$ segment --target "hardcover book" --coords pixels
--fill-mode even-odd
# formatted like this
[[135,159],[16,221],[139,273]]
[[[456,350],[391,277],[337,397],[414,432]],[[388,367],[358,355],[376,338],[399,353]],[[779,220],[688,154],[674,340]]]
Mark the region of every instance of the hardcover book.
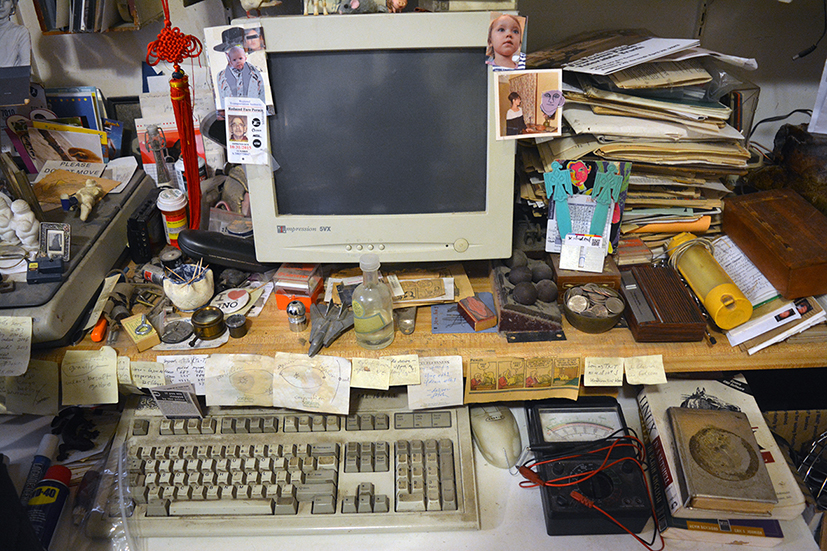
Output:
[[661,536],[666,540],[695,541],[766,548],[778,546],[784,541],[786,525],[791,521],[781,521],[770,518],[751,518],[747,519],[717,518],[712,514],[707,518],[685,518],[672,515],[667,504],[663,481],[650,436],[641,412],[642,438],[645,444],[651,477],[651,487],[656,515],[655,519]]
[[[644,429],[648,434],[652,444],[652,460],[663,481],[664,491],[670,514],[683,518],[710,518],[710,511],[686,506],[686,497],[678,481],[676,456],[666,410],[670,407],[684,407],[729,409],[746,413],[756,439],[762,451],[761,455],[770,477],[778,501],[769,517],[778,520],[791,520],[801,515],[805,506],[804,496],[770,431],[764,418],[742,374],[731,378],[717,379],[684,379],[670,378],[665,385],[647,385],[643,387],[637,398]],[[749,514],[727,514],[731,518],[768,518]]]
[[675,443],[679,480],[686,497],[685,506],[715,511],[727,511],[750,514],[770,514],[777,501],[768,472],[761,456],[761,451],[751,429],[750,421],[743,412],[724,409],[701,409],[681,407],[669,407],[667,411]]

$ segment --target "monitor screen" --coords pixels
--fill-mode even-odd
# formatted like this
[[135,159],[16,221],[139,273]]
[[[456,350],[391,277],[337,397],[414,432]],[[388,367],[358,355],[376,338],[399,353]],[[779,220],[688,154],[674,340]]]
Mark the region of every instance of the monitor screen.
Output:
[[377,252],[383,261],[410,262],[510,257],[514,183],[514,142],[496,140],[493,72],[484,64],[489,14],[468,12],[273,17],[262,19],[274,113],[268,120],[272,166],[247,165],[257,257],[261,262],[357,262],[363,252]]

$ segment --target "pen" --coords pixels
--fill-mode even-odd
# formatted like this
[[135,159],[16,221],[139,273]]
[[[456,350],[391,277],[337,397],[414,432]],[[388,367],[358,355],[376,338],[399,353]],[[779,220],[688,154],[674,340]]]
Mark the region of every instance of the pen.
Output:
[[33,495],[34,489],[41,480],[54,459],[55,459],[59,442],[58,436],[51,434],[46,434],[42,438],[39,446],[33,458],[31,466],[20,496],[21,503],[26,506]]

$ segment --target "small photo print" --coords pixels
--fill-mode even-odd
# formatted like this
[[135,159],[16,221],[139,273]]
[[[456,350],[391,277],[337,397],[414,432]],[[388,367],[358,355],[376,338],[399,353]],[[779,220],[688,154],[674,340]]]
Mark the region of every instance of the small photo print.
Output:
[[224,98],[229,97],[250,97],[260,99],[268,108],[269,113],[273,112],[273,105],[266,60],[265,39],[260,22],[254,22],[230,26],[209,27],[204,29],[205,45],[217,110],[224,110]]
[[48,258],[61,258],[65,261],[69,261],[70,257],[70,242],[71,228],[69,224],[61,223],[42,222],[40,226],[40,240],[39,255]]
[[490,65],[494,71],[504,71],[525,69],[526,55],[526,42],[525,37],[527,17],[493,11],[490,15],[490,22],[488,30],[486,57],[486,64]]
[[565,102],[562,91],[562,69],[545,69],[502,72],[495,75],[497,81],[495,102],[498,111],[496,115],[498,139],[513,139],[561,136],[562,107]]

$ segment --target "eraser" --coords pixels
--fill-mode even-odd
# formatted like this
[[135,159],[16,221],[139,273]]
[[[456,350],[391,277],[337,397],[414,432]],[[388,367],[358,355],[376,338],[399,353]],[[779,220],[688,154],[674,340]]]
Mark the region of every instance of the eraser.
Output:
[[497,315],[489,308],[477,296],[473,296],[462,299],[458,304],[458,311],[463,318],[468,322],[475,331],[481,331],[493,327],[497,325]]

